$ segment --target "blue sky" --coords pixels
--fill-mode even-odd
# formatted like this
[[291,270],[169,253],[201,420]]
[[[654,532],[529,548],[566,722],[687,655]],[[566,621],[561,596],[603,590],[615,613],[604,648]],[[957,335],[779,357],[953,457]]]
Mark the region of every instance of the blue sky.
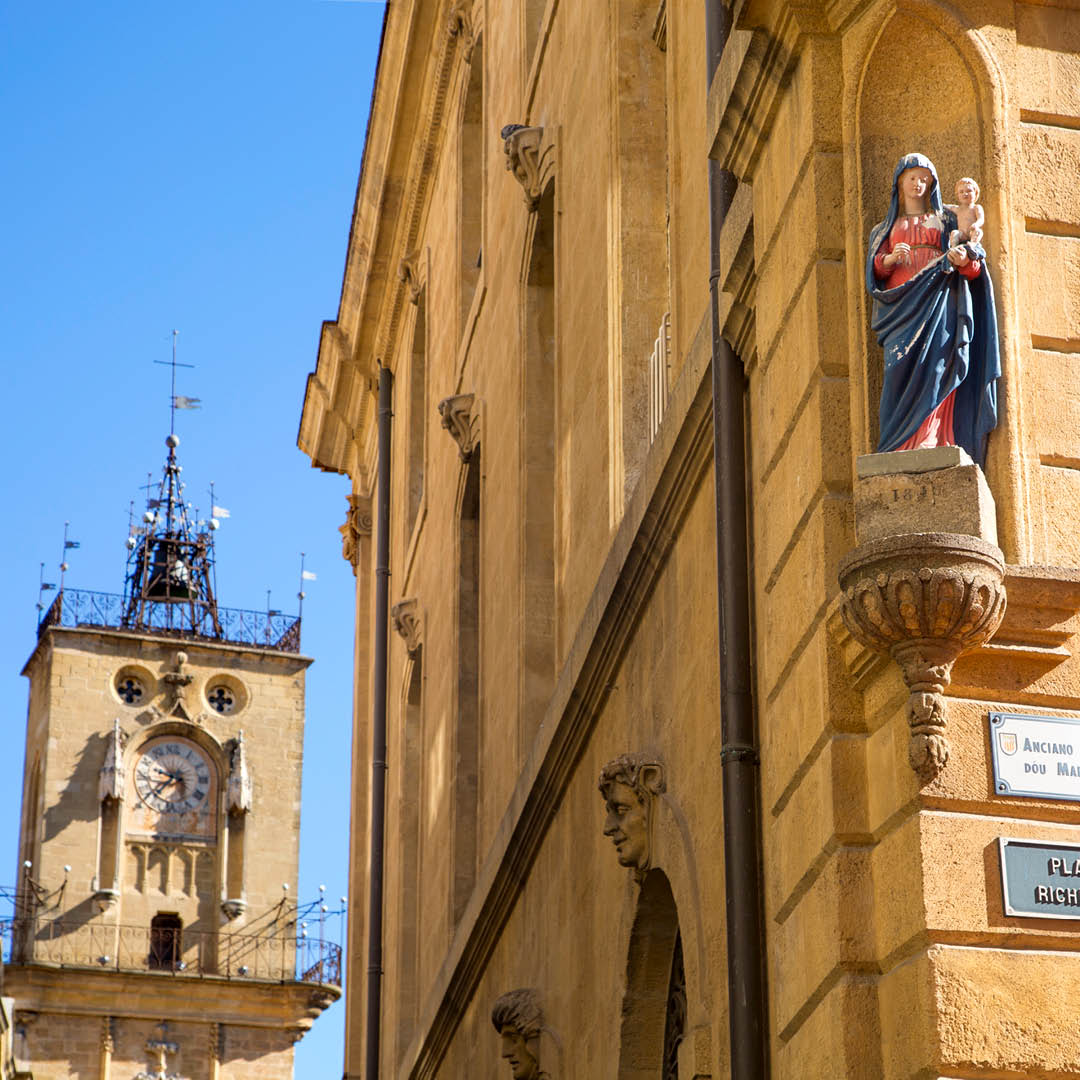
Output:
[[[0,17],[4,257],[0,264],[0,357],[4,391],[2,496],[8,525],[0,534],[0,554],[8,576],[7,610],[0,629],[0,695],[6,752],[0,755],[0,884],[14,879],[27,686],[18,674],[34,643],[39,562],[55,582],[65,519],[80,548],[70,554],[69,587],[122,591],[129,502],[163,462],[168,422],[168,367],[171,330],[179,329],[179,359],[196,367],[179,372],[178,393],[201,398],[202,410],[177,414],[181,457],[192,500],[205,506],[209,481],[231,515],[218,534],[218,587],[223,605],[262,609],[270,587],[273,607],[295,612],[301,550],[319,579],[306,587],[303,651],[316,659],[308,680],[300,897],[313,898],[321,882],[335,900],[346,892],[351,701],[352,575],[339,550],[348,480],[314,471],[295,445],[305,377],[314,364],[320,320],[335,317],[384,5],[360,0],[195,0],[182,5],[106,2],[90,5],[8,0]],[[342,1073],[342,1005],[337,1004],[297,1047],[297,1080],[326,1080]]]

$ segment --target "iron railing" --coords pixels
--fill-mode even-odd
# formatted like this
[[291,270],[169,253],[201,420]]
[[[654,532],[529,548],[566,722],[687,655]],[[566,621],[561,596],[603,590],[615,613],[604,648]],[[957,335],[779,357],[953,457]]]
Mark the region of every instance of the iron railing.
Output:
[[216,607],[217,625],[210,608],[163,602],[146,601],[137,624],[130,620],[123,595],[85,590],[65,589],[59,592],[39,623],[38,632],[39,638],[50,626],[118,628],[160,635],[253,645],[278,651],[299,653],[301,618],[278,613]]
[[129,972],[157,972],[176,977],[222,977],[228,979],[264,980],[341,985],[341,948],[337,943],[285,933],[257,935],[216,931],[72,922],[21,917],[0,922],[0,953],[5,963],[16,965],[37,964]]

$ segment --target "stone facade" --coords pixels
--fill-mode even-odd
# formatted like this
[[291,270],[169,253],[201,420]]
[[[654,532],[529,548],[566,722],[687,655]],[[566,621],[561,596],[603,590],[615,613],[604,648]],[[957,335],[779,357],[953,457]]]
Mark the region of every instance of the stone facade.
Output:
[[[297,971],[295,917],[304,716],[304,672],[311,660],[292,652],[109,629],[46,627],[24,671],[30,681],[19,878],[13,948],[3,987],[15,1002],[15,1048],[39,1079],[124,1077],[170,1073],[197,1080],[291,1079],[294,1044],[339,991]],[[168,776],[185,772],[196,782],[172,787]]]
[[[832,5],[743,0],[710,83],[701,0],[390,4],[337,317],[324,325],[304,404],[299,443],[317,467],[349,476],[353,501],[375,500],[377,364],[394,373],[389,602],[403,605],[389,652],[389,751],[381,1074],[390,1078],[506,1075],[491,1006],[514,988],[536,988],[552,1043],[528,1057],[559,1077],[728,1076],[729,1060],[711,375],[708,158],[739,181],[718,238],[722,331],[744,366],[754,694],[758,730],[770,1077],[1080,1076],[1080,1042],[1068,991],[1078,968],[1076,923],[1004,913],[997,838],[1080,842],[1075,802],[1001,796],[991,780],[988,715],[994,709],[1080,718],[1080,573],[1080,503],[1079,383],[1069,359],[1080,348],[1079,25],[1073,5],[850,1]],[[868,229],[884,216],[894,162],[911,149],[929,154],[947,180],[979,179],[1002,344],[1001,416],[983,472],[969,464],[856,467],[875,446],[883,357],[870,332],[863,268]],[[363,1071],[374,573],[369,532],[348,546],[357,577],[347,1077]],[[851,617],[860,580],[970,581],[972,559],[997,583],[971,590],[990,606],[978,628],[949,624],[938,605],[906,637],[953,643],[948,660],[906,657]],[[626,754],[662,765],[662,783],[606,812],[595,787],[604,765]],[[609,849],[635,805],[648,811],[647,858]]]

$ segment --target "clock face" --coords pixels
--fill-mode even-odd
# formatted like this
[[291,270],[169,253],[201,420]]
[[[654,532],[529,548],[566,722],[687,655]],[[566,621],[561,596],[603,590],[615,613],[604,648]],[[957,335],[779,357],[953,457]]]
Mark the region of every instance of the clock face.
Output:
[[206,802],[211,789],[211,774],[209,762],[197,746],[182,739],[169,739],[152,744],[141,755],[135,767],[135,787],[139,796],[148,807],[159,813],[182,814],[200,810]]

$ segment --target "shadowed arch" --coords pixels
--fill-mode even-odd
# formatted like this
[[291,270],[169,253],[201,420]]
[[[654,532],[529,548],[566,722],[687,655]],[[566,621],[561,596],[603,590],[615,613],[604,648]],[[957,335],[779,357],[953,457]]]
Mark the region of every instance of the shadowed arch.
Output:
[[[681,943],[678,912],[669,881],[662,871],[653,868],[646,876],[641,887],[628,950],[626,985],[622,1008],[618,1080],[657,1080],[673,1075],[669,1067],[686,1029],[685,979],[681,962]],[[678,1001],[680,983],[683,988],[681,1002]]]

